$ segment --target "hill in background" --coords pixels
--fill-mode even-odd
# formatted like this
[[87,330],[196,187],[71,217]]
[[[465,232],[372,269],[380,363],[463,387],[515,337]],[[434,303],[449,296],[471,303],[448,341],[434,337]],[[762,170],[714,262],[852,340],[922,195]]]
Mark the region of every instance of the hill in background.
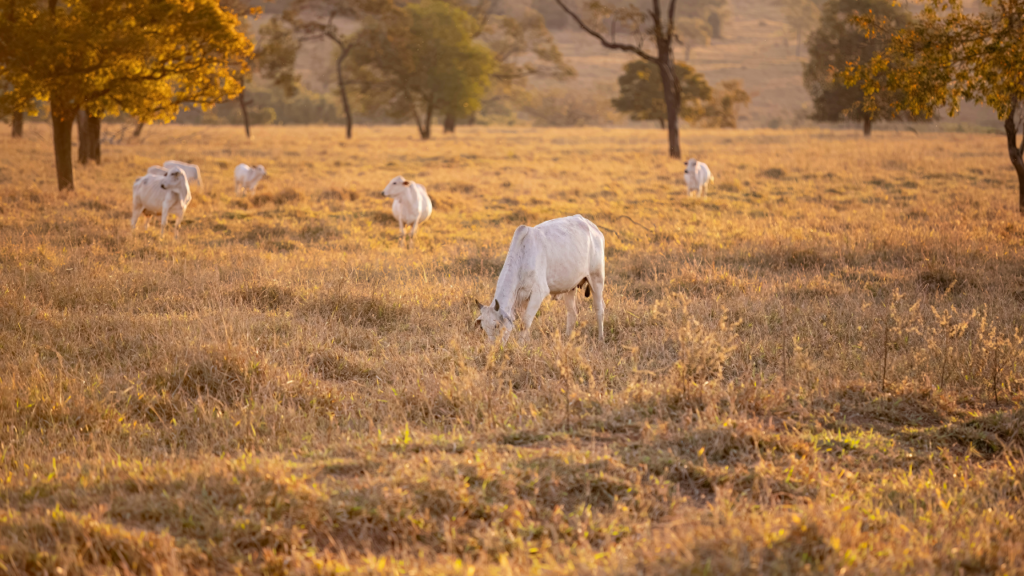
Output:
[[[806,119],[812,104],[802,82],[803,65],[808,59],[805,49],[797,56],[795,38],[787,28],[780,8],[767,0],[729,0],[729,17],[724,28],[724,39],[714,40],[707,46],[693,48],[688,63],[715,85],[725,80],[740,79],[753,101],[739,116],[739,127],[791,127],[811,123]],[[551,30],[565,58],[576,70],[577,76],[567,81],[539,78],[531,80],[531,88],[538,91],[537,99],[572,99],[571,106],[587,108],[588,120],[583,123],[633,124],[611,107],[610,100],[617,95],[617,78],[633,56],[627,53],[605,49],[595,40],[570,23]],[[333,46],[326,43],[312,42],[304,46],[297,64],[305,86],[313,92],[329,94],[335,91]],[[1000,125],[991,109],[967,106],[956,119],[939,118],[945,129],[1000,130]],[[262,6],[266,15],[279,14],[290,2],[251,3]],[[682,62],[684,50],[680,48],[675,55]],[[358,26],[353,22],[349,26],[352,31]]]

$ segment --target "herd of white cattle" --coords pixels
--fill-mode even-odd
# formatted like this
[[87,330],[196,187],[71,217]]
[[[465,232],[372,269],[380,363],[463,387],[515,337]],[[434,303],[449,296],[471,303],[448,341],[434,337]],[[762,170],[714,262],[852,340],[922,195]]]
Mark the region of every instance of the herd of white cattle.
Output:
[[[603,293],[605,277],[604,236],[597,225],[578,214],[544,222],[533,227],[520,225],[514,234],[490,304],[475,303],[480,311],[475,323],[492,342],[500,336],[505,343],[515,331],[515,317],[523,323],[521,341],[528,340],[531,325],[544,299],[549,295],[566,305],[566,336],[572,332],[577,319],[577,292],[584,289],[584,298],[593,295],[598,324],[598,339],[604,341],[604,306]],[[202,187],[201,171],[197,165],[170,160],[159,166],[152,166],[134,184],[131,226],[134,230],[140,216],[145,216],[146,228],[152,215],[161,214],[161,235],[171,214],[176,216],[175,231],[176,238],[187,207],[192,198],[191,189]],[[432,214],[433,206],[424,186],[397,175],[382,191],[383,196],[393,199],[392,212],[399,226],[401,242],[406,245],[406,228],[411,227],[408,242],[412,242],[419,227]],[[704,196],[714,178],[707,164],[690,158],[683,174],[688,196]],[[267,170],[261,165],[252,167],[242,162],[234,170],[236,195],[254,191]]]

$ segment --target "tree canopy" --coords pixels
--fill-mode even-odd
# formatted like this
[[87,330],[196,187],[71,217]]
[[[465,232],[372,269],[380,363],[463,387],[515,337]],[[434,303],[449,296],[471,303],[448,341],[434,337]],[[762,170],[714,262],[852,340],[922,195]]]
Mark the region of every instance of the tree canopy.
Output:
[[[633,120],[657,120],[663,127],[667,119],[663,90],[657,65],[645,60],[636,60],[627,64],[624,69],[624,74],[619,77],[620,96],[612,100],[613,106],[621,112],[628,113]],[[676,63],[673,67],[676,84],[676,90],[679,95],[679,116],[688,121],[696,121],[701,111],[701,101],[710,99],[712,91],[705,78],[688,65]]]
[[[1019,0],[982,0],[983,10],[965,13],[960,0],[929,0],[919,17],[909,26],[899,27],[881,14],[863,14],[857,19],[868,39],[887,34],[890,39],[883,49],[868,57],[853,59],[844,73],[844,80],[850,85],[858,85],[864,94],[863,109],[869,112],[884,110],[886,106],[920,116],[930,116],[941,107],[947,107],[950,115],[955,115],[963,101],[986,104],[994,109],[1004,123],[1010,159],[1018,177],[1020,211],[1024,214],[1024,145],[1018,145],[1017,139],[1024,100],[1024,3]],[[887,95],[894,93],[899,97],[888,101]]]
[[252,53],[252,43],[237,29],[238,19],[232,14],[223,10],[215,0],[128,0],[117,2],[99,2],[84,0],[50,0],[45,6],[33,0],[9,0],[0,6],[0,77],[13,87],[0,97],[0,110],[18,110],[31,98],[49,101],[53,122],[59,189],[74,188],[70,143],[72,121],[80,108],[91,116],[100,117],[124,111],[145,121],[172,120],[187,102],[207,107],[237,94],[241,87],[236,76]]
[[889,33],[882,33],[867,37],[856,21],[857,16],[872,14],[885,19],[893,29],[902,29],[913,20],[908,12],[886,0],[831,0],[823,6],[819,27],[808,39],[809,62],[804,66],[804,84],[812,99],[814,120],[833,122],[849,118],[862,122],[865,135],[869,134],[874,120],[894,116],[898,111],[896,104],[900,94],[885,83],[884,74],[875,79],[877,90],[872,98],[873,104],[865,105],[866,98],[864,89],[858,85],[848,85],[836,74],[852,61],[869,61],[885,49]]
[[425,0],[405,7],[396,7],[366,20],[355,41],[353,59],[358,67],[368,94],[365,100],[371,109],[381,109],[398,119],[413,118],[423,139],[429,138],[432,120],[436,112],[458,111],[462,116],[479,109],[495,65],[492,52],[486,47],[472,40],[478,23],[462,9],[440,0]]

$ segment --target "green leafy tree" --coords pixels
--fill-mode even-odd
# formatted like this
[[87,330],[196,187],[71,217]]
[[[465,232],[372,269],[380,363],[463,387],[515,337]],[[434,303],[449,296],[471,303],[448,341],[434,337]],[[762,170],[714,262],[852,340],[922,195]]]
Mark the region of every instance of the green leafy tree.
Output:
[[[620,96],[612,100],[613,106],[619,111],[630,114],[632,120],[657,120],[664,129],[666,121],[666,108],[657,66],[645,60],[636,60],[626,65],[624,74],[619,77]],[[702,108],[701,101],[710,100],[712,91],[703,76],[687,65],[675,63],[673,76],[677,84],[675,89],[679,96],[679,114],[683,119],[693,122],[700,117]]]
[[[491,73],[489,90],[485,97],[486,102],[521,99],[529,77],[541,76],[561,80],[574,76],[575,71],[562,57],[561,52],[547,28],[545,18],[539,11],[529,6],[523,6],[518,16],[499,13],[498,0],[446,0],[466,11],[478,25],[472,36],[491,49],[495,64]],[[444,132],[454,132],[457,119],[466,117],[459,108],[444,109]]]
[[370,109],[382,109],[397,119],[413,118],[423,139],[429,139],[434,114],[457,110],[462,115],[468,115],[479,108],[495,65],[491,50],[472,40],[477,23],[464,10],[440,0],[426,0],[365,19],[363,27],[356,37],[353,58],[359,69],[366,94],[364,99]]
[[912,18],[908,12],[886,0],[829,0],[823,8],[818,29],[808,37],[809,62],[805,65],[803,76],[804,84],[812,99],[813,109],[812,120],[834,122],[849,118],[862,122],[864,136],[870,136],[874,121],[895,115],[898,111],[894,101],[900,96],[897,91],[887,88],[882,76],[876,85],[879,90],[872,98],[873,104],[864,107],[865,93],[860,85],[848,85],[836,74],[852,61],[867,62],[883,51],[888,40],[888,31],[867,37],[855,20],[858,16],[872,14],[885,19],[892,28],[901,29],[910,24]]
[[94,119],[124,111],[146,122],[172,120],[183,106],[190,103],[207,107],[235,95],[242,89],[236,78],[237,70],[244,70],[253,46],[237,29],[237,17],[224,11],[215,0],[128,0],[117,2],[99,2],[84,0],[49,0],[45,5],[33,0],[8,0],[0,5],[0,77],[14,88],[0,96],[0,111],[13,111],[32,97],[50,102],[58,186],[62,190],[75,187],[70,137],[77,112],[83,109]]
[[1009,156],[1018,178],[1020,212],[1024,216],[1024,146],[1018,143],[1019,126],[1024,118],[1024,3],[1019,0],[982,0],[983,10],[966,12],[959,0],[929,0],[920,15],[910,26],[900,27],[881,15],[872,13],[863,15],[858,20],[868,38],[886,34],[890,39],[883,49],[869,58],[854,60],[843,76],[847,84],[860,86],[864,93],[863,109],[872,112],[885,108],[887,94],[899,94],[891,103],[895,110],[906,111],[917,116],[929,116],[942,107],[947,107],[951,116],[957,114],[961,101],[983,103],[993,108],[1003,122]]

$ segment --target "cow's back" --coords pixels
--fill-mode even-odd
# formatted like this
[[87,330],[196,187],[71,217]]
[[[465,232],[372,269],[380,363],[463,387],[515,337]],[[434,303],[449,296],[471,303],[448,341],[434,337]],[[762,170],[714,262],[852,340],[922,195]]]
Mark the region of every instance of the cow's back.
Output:
[[535,227],[528,240],[538,254],[537,261],[542,262],[549,290],[554,294],[563,293],[575,288],[581,279],[590,275],[599,266],[603,271],[603,236],[595,224],[578,215],[547,221]]

